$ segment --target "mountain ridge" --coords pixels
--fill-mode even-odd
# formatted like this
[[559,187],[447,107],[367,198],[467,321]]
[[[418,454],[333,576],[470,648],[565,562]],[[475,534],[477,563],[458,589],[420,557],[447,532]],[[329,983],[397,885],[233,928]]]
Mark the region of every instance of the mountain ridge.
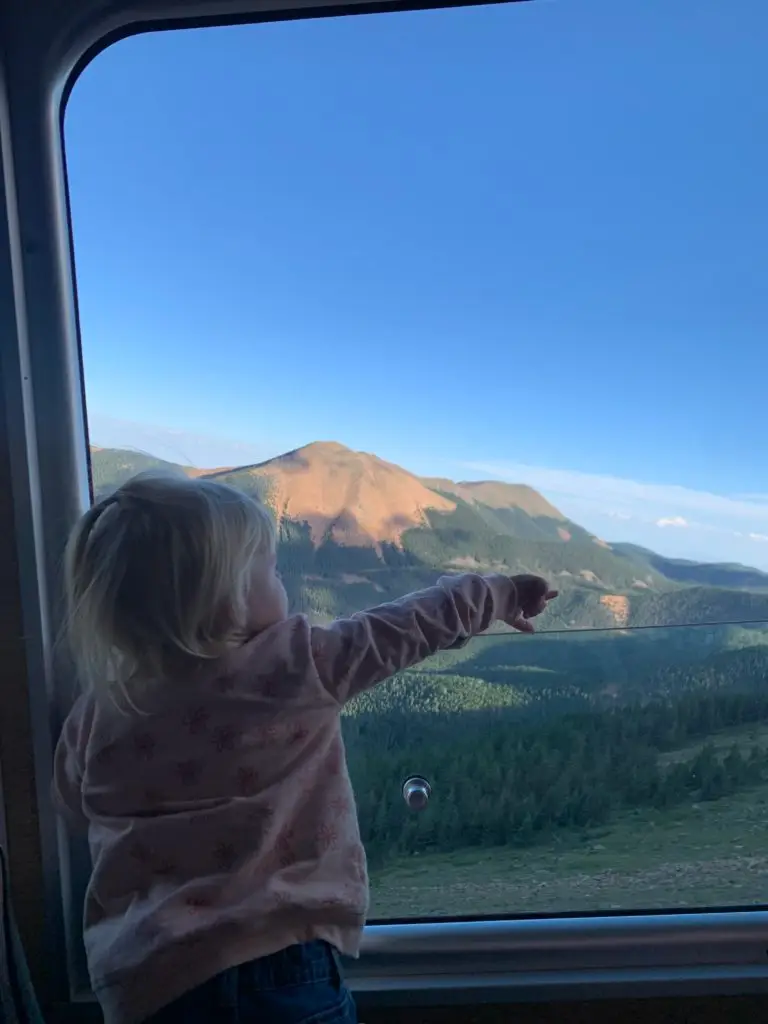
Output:
[[370,453],[354,451],[336,442],[315,442],[262,462],[228,472],[206,474],[210,478],[223,479],[260,493],[270,504],[278,518],[308,523],[313,543],[319,545],[328,540],[352,546],[371,546],[380,551],[382,543],[399,545],[405,530],[426,525],[426,510],[449,512],[455,509],[455,502],[425,486],[417,476]]
[[438,573],[467,571],[530,572],[550,577],[561,591],[561,598],[547,617],[547,629],[604,628],[718,622],[735,613],[746,620],[768,619],[768,574],[746,568],[669,559],[633,545],[608,544],[571,520],[529,485],[490,481],[454,481],[416,475],[373,454],[354,451],[335,442],[314,442],[260,463],[232,469],[207,470],[178,466],[142,453],[92,448],[94,490],[99,497],[142,469],[157,468],[226,482],[256,496],[272,507],[280,527],[280,558],[294,608],[321,619],[347,613],[432,583]]
[[531,515],[537,515],[566,521],[565,515],[551,504],[542,494],[525,484],[491,480],[469,481],[453,481],[443,478],[421,477],[422,481],[430,488],[441,492],[452,493],[470,502],[478,502],[494,509],[513,507],[517,507]]
[[684,583],[696,584],[706,580],[712,584],[733,587],[736,582],[746,589],[768,590],[768,573],[752,567],[737,563],[699,562],[689,559],[664,556],[642,546],[626,543],[612,544],[614,552],[633,561],[639,565],[652,566],[669,578]]

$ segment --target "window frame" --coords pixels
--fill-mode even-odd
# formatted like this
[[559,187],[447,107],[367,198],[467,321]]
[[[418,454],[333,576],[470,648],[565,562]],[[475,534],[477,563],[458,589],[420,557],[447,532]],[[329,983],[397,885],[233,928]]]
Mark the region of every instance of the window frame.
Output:
[[[24,936],[46,954],[42,996],[47,1004],[75,1008],[78,1020],[91,1000],[80,935],[79,902],[86,879],[87,844],[66,835],[51,806],[48,787],[54,741],[73,694],[70,682],[52,679],[52,649],[58,607],[54,598],[64,536],[90,499],[87,437],[72,244],[62,129],[65,103],[80,73],[97,54],[119,39],[141,32],[311,17],[471,5],[454,2],[388,3],[355,2],[331,8],[311,0],[135,0],[132,4],[85,0],[65,5],[56,0],[7,0],[0,11],[0,143],[3,230],[0,245],[0,393],[5,427],[0,446],[0,480],[10,498],[2,556],[16,559],[13,579],[22,629],[13,616],[0,618],[0,643],[15,656],[21,673],[14,699],[21,693],[28,714],[22,723],[9,721],[10,697],[0,695],[0,752],[12,729],[21,733],[34,765],[36,816],[32,858],[14,854],[18,841],[10,828],[12,880]],[[349,981],[363,1006],[640,996],[726,994],[768,991],[768,909],[737,911],[535,917],[511,920],[375,924],[366,929],[361,960],[349,966]],[[20,799],[6,785],[14,764],[2,763],[5,782],[0,819],[18,820]],[[32,891],[42,894],[37,903],[23,898]]]

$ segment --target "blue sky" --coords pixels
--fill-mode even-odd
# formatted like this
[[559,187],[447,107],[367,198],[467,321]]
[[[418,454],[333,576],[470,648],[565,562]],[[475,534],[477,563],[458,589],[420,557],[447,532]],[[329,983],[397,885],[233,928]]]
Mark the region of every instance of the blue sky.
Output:
[[768,465],[764,453],[768,310],[764,265],[767,224],[768,7],[760,0],[536,0],[521,4],[158,34],[123,41],[97,58],[74,88],[65,123],[90,421],[95,443],[135,447],[177,460],[212,466],[255,461],[316,439],[335,439],[426,474],[523,480],[539,488],[577,520],[609,539],[631,539],[668,553],[768,565]]

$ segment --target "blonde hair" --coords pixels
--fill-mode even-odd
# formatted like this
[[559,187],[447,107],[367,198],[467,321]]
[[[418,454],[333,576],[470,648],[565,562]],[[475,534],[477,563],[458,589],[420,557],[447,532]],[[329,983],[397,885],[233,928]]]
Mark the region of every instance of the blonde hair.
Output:
[[126,684],[169,678],[220,656],[245,638],[248,593],[255,558],[275,551],[275,526],[267,509],[255,499],[223,483],[150,472],[129,480],[110,496],[95,504],[80,520],[71,534],[65,557],[66,637],[83,686],[92,687],[115,685],[124,690]]

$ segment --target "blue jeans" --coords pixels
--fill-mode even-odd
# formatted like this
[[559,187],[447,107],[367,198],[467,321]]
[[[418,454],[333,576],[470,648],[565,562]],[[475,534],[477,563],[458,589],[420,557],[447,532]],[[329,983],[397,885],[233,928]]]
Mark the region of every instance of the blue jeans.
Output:
[[325,942],[318,941],[288,948],[275,955],[255,960],[227,970],[185,994],[148,1019],[144,1024],[358,1024],[354,1002],[342,979],[337,952]]

